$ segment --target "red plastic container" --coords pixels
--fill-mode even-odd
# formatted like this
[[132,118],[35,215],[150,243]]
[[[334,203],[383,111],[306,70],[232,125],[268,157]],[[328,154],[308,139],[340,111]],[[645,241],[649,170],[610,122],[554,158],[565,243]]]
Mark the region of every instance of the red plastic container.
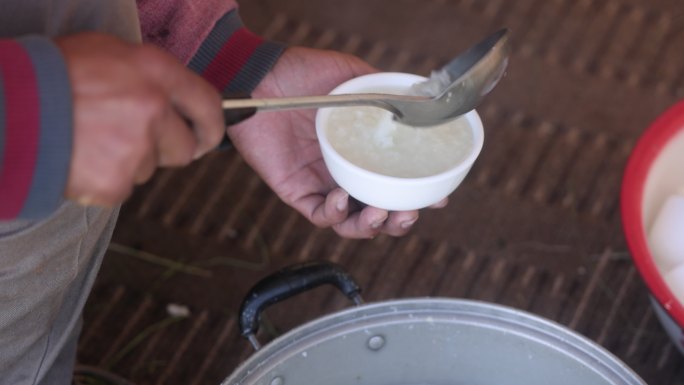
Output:
[[[684,353],[684,307],[676,298],[665,282],[648,247],[647,236],[659,210],[668,196],[676,193],[684,184],[684,102],[680,102],[669,109],[654,121],[638,141],[629,158],[624,174],[621,189],[621,207],[623,230],[635,264],[650,291],[653,306],[661,323],[681,352]],[[681,234],[684,236],[684,227]]]

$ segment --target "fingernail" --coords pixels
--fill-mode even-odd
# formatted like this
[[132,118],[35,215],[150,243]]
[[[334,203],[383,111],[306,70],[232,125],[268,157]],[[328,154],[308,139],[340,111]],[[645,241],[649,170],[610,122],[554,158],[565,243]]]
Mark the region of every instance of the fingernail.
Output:
[[339,198],[336,203],[336,209],[341,212],[346,210],[348,206],[348,194],[345,194]]
[[407,229],[411,227],[416,221],[416,219],[412,219],[414,220],[408,220],[401,223],[400,226],[403,229]]
[[372,222],[370,227],[375,230],[380,228],[384,223],[387,218],[387,216],[385,216],[383,217],[378,219]]

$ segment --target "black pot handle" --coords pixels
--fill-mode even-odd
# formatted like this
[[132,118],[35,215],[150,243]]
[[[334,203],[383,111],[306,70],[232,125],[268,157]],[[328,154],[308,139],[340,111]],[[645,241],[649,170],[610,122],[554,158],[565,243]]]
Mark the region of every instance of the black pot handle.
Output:
[[241,305],[239,313],[239,325],[242,336],[248,339],[256,351],[261,347],[256,337],[260,315],[265,308],[295,295],[325,284],[331,284],[335,286],[357,305],[362,303],[359,285],[353,280],[351,276],[338,265],[328,262],[311,262],[287,267],[259,281],[247,294]]

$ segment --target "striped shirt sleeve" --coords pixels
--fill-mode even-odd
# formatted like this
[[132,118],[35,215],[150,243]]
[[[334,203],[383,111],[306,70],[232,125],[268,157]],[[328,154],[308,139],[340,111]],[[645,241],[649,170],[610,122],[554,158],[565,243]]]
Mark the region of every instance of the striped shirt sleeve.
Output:
[[211,32],[201,45],[190,61],[189,68],[200,74],[224,94],[239,93],[251,93],[276,62],[284,48],[283,44],[265,40],[248,30],[244,27],[237,11],[233,10],[218,20]]
[[200,3],[183,0],[137,0],[143,40],[161,47],[170,52],[207,80],[223,93],[251,93],[279,58],[284,48],[282,44],[265,40],[245,28],[238,13],[236,2],[231,0],[204,0]]
[[67,178],[71,153],[72,131],[72,108],[71,93],[66,66],[58,48],[46,38],[28,37],[20,39],[0,39],[0,220],[23,218],[32,219],[46,216],[56,209],[62,201]]

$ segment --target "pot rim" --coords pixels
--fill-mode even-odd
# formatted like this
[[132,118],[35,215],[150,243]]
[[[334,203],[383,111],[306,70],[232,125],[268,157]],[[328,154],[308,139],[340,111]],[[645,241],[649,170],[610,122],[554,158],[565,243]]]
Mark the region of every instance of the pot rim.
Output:
[[578,361],[607,378],[615,380],[614,384],[646,384],[635,372],[606,349],[582,335],[555,322],[521,310],[502,305],[474,300],[444,298],[422,297],[376,302],[350,308],[310,321],[276,338],[243,362],[221,385],[253,384],[248,379],[257,379],[273,370],[277,363],[328,338],[333,338],[352,329],[365,328],[408,319],[412,322],[421,321],[432,322],[448,318],[448,322],[481,325],[488,328],[504,330],[508,333],[520,335],[547,345],[574,358]]

